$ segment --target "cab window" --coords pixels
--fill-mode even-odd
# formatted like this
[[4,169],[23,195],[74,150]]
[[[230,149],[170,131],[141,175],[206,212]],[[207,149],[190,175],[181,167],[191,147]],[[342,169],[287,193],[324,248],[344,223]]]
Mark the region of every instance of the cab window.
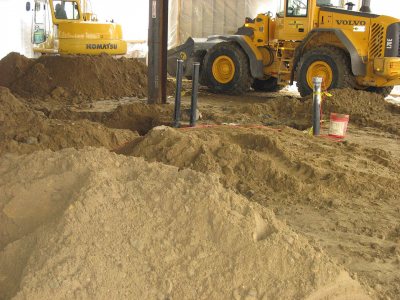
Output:
[[284,4],[285,0],[279,0],[278,4],[277,13],[277,17],[283,18],[285,14],[284,9]]
[[308,5],[308,1],[306,0],[287,0],[286,12],[286,16],[289,17],[307,17]]
[[55,18],[58,19],[63,20],[61,19],[70,20],[76,20],[80,19],[79,13],[78,6],[77,2],[73,1],[67,1],[55,0],[54,2],[53,0]]

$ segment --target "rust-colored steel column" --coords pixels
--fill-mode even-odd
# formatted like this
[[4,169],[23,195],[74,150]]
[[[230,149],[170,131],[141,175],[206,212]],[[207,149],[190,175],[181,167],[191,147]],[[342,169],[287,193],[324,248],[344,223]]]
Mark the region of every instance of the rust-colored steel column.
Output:
[[167,54],[168,32],[168,0],[149,0],[149,21],[148,44],[148,103],[151,104],[161,103],[165,104],[167,99]]

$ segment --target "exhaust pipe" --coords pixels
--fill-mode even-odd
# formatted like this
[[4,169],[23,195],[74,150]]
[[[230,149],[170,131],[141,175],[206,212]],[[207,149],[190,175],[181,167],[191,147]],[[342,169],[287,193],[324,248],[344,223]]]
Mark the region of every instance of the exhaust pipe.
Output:
[[360,12],[371,13],[370,4],[371,0],[363,0],[362,3],[362,5],[360,9]]

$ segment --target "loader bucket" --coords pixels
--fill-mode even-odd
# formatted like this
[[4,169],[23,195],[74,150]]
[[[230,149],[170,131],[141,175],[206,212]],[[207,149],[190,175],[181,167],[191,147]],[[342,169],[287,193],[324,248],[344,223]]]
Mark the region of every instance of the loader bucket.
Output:
[[[191,69],[187,70],[187,64],[189,60],[193,57],[194,46],[195,44],[193,39],[192,38],[188,38],[188,40],[183,44],[169,50],[168,49],[167,67],[167,71],[171,76],[176,77],[177,61],[178,59],[182,59],[184,62],[184,76],[190,76],[191,72]],[[186,71],[189,71],[187,75]]]
[[203,59],[208,50],[218,43],[222,41],[222,40],[211,37],[207,38],[189,38],[185,43],[181,45],[171,49],[168,51],[167,70],[170,75],[176,77],[176,71],[177,59],[182,59],[184,62],[184,76],[189,79],[191,79],[193,67],[194,62],[200,62],[200,74],[202,70]]
[[208,50],[210,49],[218,43],[236,40],[238,36],[211,36],[207,38],[188,38],[186,42],[181,45],[171,49],[168,51],[167,68],[168,73],[175,78],[176,76],[177,59],[182,59],[184,62],[184,72],[183,74],[186,78],[191,79],[193,67],[194,62],[200,62],[200,73],[202,72],[203,62],[205,56]]

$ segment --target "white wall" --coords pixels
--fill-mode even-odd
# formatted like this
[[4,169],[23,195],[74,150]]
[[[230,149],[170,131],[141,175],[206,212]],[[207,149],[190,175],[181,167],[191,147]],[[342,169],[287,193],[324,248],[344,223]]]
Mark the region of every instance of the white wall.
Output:
[[30,45],[31,32],[30,30],[31,18],[29,12],[25,12],[25,0],[0,0],[0,35],[2,39],[0,46],[0,58],[6,55],[10,52],[15,51],[28,56],[32,55],[32,51]]
[[114,19],[115,22],[121,24],[123,28],[124,39],[129,40],[147,40],[148,32],[148,10],[149,0],[116,0],[112,1],[106,0],[91,0],[93,10],[97,15],[100,21],[102,21]]
[[398,0],[371,0],[371,9],[373,13],[391,16],[398,18],[400,18],[400,1]]

